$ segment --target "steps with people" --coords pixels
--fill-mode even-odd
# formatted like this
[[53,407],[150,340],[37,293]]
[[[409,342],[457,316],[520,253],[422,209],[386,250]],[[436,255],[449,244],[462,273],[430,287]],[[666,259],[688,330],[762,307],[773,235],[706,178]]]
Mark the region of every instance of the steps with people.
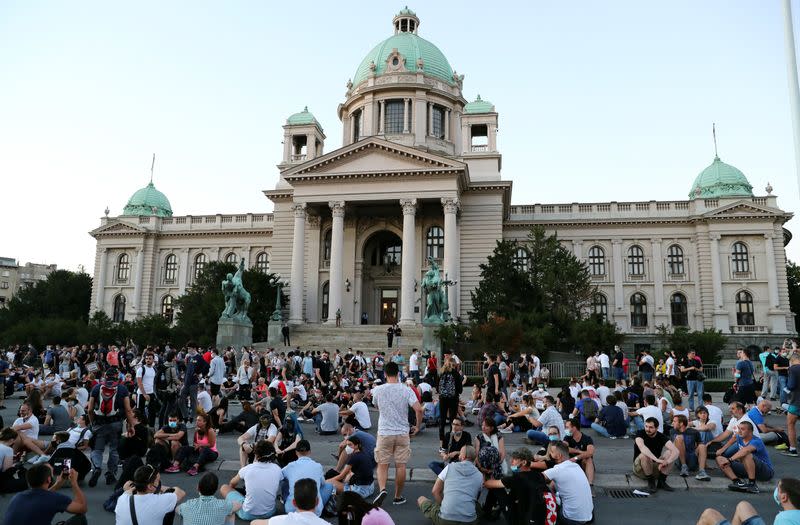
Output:
[[[368,354],[380,351],[389,352],[387,341],[387,330],[390,325],[345,325],[339,326],[323,324],[304,324],[291,327],[290,332],[291,348],[299,347],[303,350],[309,349],[316,350],[326,349],[332,351],[336,349],[344,350],[350,348],[363,351]],[[422,348],[423,330],[422,326],[401,327],[402,333],[398,346],[396,337],[393,341],[391,352],[400,349],[403,355],[410,355],[413,348]],[[265,342],[260,342],[253,345],[259,350],[274,346],[278,348],[289,348],[282,345],[269,345]]]

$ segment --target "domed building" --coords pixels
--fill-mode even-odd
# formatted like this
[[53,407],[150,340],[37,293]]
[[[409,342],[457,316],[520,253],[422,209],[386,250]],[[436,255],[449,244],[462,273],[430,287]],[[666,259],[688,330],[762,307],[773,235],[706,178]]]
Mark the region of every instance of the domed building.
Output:
[[[717,158],[690,184],[688,200],[528,204],[512,205],[512,181],[501,177],[502,160],[497,141],[499,115],[494,105],[480,95],[469,101],[463,93],[464,80],[437,46],[420,36],[421,19],[407,7],[392,18],[391,34],[360,57],[336,113],[341,121],[342,147],[326,152],[324,130],[307,106],[284,121],[283,152],[277,185],[264,193],[273,204],[272,213],[173,216],[169,201],[151,185],[135,193],[120,216],[106,217],[92,233],[98,245],[91,307],[120,320],[158,312],[172,319],[172,300],[184,293],[211,260],[237,262],[243,258],[249,267],[278,274],[287,282],[290,300],[285,317],[294,327],[295,344],[383,347],[385,325],[397,322],[405,327],[403,339],[408,346],[421,346],[424,293],[420,284],[431,260],[453,284],[446,289],[451,315],[465,319],[471,307],[471,293],[480,281],[480,266],[501,239],[524,239],[532,226],[542,225],[586,263],[597,290],[591,307],[626,333],[625,345],[641,349],[655,342],[659,326],[723,330],[738,345],[780,341],[794,330],[786,282],[784,243],[791,237],[782,225],[793,215],[780,209],[770,187],[759,197],[743,172]],[[325,331],[339,311],[344,331]],[[530,256],[520,247],[516,262],[525,267]]]

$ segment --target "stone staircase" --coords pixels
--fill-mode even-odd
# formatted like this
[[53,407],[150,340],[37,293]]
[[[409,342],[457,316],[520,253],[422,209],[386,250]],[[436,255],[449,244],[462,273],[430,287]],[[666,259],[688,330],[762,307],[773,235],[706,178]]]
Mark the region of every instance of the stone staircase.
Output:
[[[343,352],[348,348],[356,350],[362,350],[366,355],[371,355],[378,351],[388,352],[386,332],[388,325],[345,325],[338,327],[325,324],[304,324],[291,327],[291,347],[276,346],[276,349],[287,351],[298,346],[303,350],[328,350],[332,352],[337,349]],[[423,336],[422,325],[412,327],[402,327],[401,350],[403,355],[409,356],[413,348],[422,348]],[[256,350],[265,350],[270,346],[265,342],[254,343]],[[395,339],[391,350],[395,351],[398,347]]]

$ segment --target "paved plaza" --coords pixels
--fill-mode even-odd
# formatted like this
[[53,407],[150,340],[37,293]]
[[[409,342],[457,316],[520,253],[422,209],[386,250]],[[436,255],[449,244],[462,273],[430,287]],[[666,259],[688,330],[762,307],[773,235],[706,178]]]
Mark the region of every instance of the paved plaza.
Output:
[[[763,493],[753,496],[730,492],[726,488],[728,483],[717,470],[710,471],[712,482],[698,482],[692,476],[685,480],[676,475],[670,476],[669,482],[677,490],[671,494],[660,492],[648,498],[612,498],[612,489],[644,488],[647,484],[631,475],[631,466],[633,441],[624,439],[610,440],[595,436],[593,431],[588,430],[596,444],[595,515],[597,524],[638,524],[644,522],[643,516],[652,516],[656,523],[694,523],[704,508],[714,506],[727,515],[731,516],[738,500],[747,499],[770,521],[779,510],[772,500],[772,490],[779,477],[796,476],[800,466],[797,459],[782,456],[769,447],[771,458],[775,466],[776,478],[773,482],[760,484]],[[408,503],[401,506],[393,506],[388,499],[383,506],[393,518],[396,524],[411,525],[428,523],[415,506],[415,499],[422,495],[429,496],[435,475],[427,468],[428,463],[436,458],[439,445],[437,429],[427,429],[412,439],[413,454],[409,463],[410,471],[405,493]],[[239,469],[236,439],[238,435],[224,434],[219,437],[217,444],[221,458],[208,469],[217,472],[221,483],[227,482]],[[326,470],[335,465],[333,455],[340,440],[339,436],[320,436],[315,433],[313,424],[301,423],[304,435],[311,442],[313,458],[323,464]],[[102,479],[96,488],[88,488],[84,482],[83,486],[89,505],[88,520],[93,525],[114,524],[114,515],[103,510],[102,503],[111,492]],[[200,477],[192,478],[184,473],[162,475],[162,482],[170,486],[177,485],[186,490],[189,497],[197,497],[196,484]],[[523,433],[505,434],[507,455],[520,446],[527,446]],[[8,408],[0,413],[6,422],[10,422],[22,400],[18,395],[6,402]],[[0,496],[0,516],[4,513],[13,495]],[[768,424],[783,425],[783,417],[768,416]],[[379,414],[373,409],[371,414],[375,428]],[[235,415],[240,409],[238,405],[232,405],[231,416]],[[475,426],[466,428],[474,438],[476,431]],[[392,476],[390,471],[389,492],[393,490]],[[715,403],[722,407],[721,400],[715,396]],[[69,488],[61,490],[66,494],[71,493]],[[237,523],[245,523],[237,518]]]

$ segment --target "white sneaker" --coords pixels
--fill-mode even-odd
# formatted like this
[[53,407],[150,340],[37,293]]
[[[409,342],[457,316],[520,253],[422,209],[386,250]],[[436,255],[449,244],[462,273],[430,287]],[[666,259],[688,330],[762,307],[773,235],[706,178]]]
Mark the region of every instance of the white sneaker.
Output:
[[499,430],[499,432],[503,434],[508,434],[513,433],[513,429],[510,427],[505,427]]

